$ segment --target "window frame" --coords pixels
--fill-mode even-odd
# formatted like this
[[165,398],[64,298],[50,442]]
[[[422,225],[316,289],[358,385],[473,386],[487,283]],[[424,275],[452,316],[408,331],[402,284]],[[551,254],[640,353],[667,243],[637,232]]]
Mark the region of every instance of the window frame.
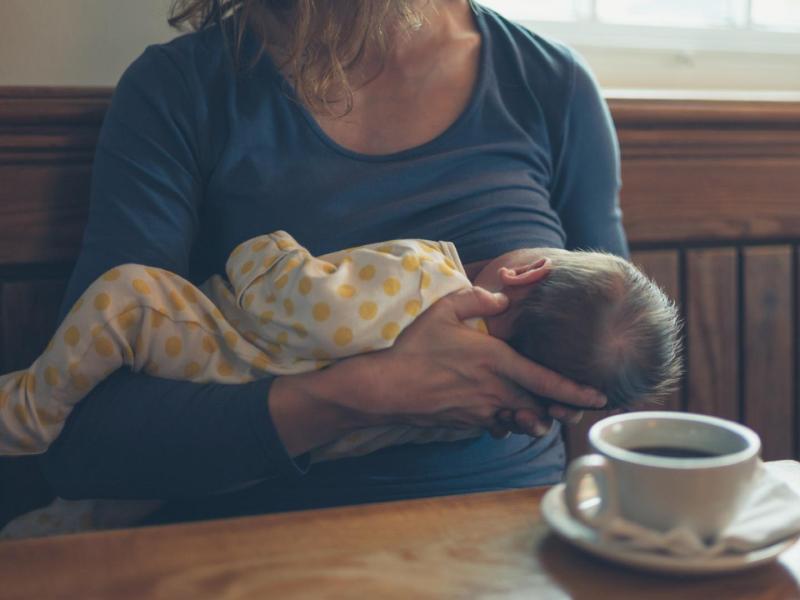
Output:
[[594,48],[645,50],[666,50],[676,52],[714,52],[796,56],[800,57],[800,32],[773,31],[749,28],[718,28],[662,27],[641,25],[613,24],[581,19],[573,21],[548,21],[514,20],[518,23],[538,33],[561,40],[571,45]]

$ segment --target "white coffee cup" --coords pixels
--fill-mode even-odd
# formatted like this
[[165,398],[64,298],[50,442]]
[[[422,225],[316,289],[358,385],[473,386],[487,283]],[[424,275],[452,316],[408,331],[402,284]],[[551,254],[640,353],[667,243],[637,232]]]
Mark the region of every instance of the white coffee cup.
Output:
[[[686,527],[704,539],[713,539],[733,518],[752,488],[759,464],[760,440],[757,434],[745,426],[720,418],[676,412],[654,411],[623,414],[598,421],[589,431],[590,446],[595,453],[581,457],[571,463],[567,471],[566,502],[572,516],[592,527],[601,527],[616,516],[664,533],[677,527]],[[593,515],[582,508],[580,484],[587,475],[595,480],[600,502],[599,508]],[[712,455],[707,457],[682,457],[664,456],[665,449],[679,449]],[[660,453],[643,452],[644,447]]]

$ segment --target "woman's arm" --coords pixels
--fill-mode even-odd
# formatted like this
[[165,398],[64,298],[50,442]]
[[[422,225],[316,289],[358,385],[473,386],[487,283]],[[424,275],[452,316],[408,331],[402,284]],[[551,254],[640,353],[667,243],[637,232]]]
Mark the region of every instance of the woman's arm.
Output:
[[577,58],[574,65],[572,91],[568,105],[562,143],[555,165],[551,196],[551,200],[561,219],[567,238],[567,249],[589,249],[607,251],[624,257],[628,257],[628,247],[622,224],[622,216],[619,204],[620,179],[620,152],[612,118],[596,82],[585,64]]
[[350,358],[322,371],[303,375],[278,378],[274,383],[269,402],[274,424],[289,453],[296,455],[333,440],[351,429],[399,424],[420,427],[482,428],[499,432],[496,417],[500,411],[524,411],[525,417],[517,425],[522,432],[537,434],[534,424],[545,418],[544,409],[534,398],[546,397],[572,405],[595,408],[605,405],[605,399],[599,392],[576,384],[518,354],[502,341],[462,325],[468,318],[492,316],[506,310],[508,299],[501,294],[492,294],[480,288],[471,288],[445,297],[435,303],[401,334],[392,348]]
[[[66,497],[166,497],[211,492],[280,472],[300,472],[300,467],[288,456],[272,426],[266,401],[272,380],[264,380],[245,385],[203,385],[159,379],[121,370],[95,389],[76,409],[61,435],[43,459],[44,471],[59,495]],[[194,85],[161,48],[151,48],[130,67],[120,82],[102,129],[94,166],[90,212],[82,250],[68,288],[62,314],[94,279],[114,265],[131,262],[157,266],[187,277],[190,252],[197,231],[207,149],[200,132],[204,131],[202,98],[190,92]]]

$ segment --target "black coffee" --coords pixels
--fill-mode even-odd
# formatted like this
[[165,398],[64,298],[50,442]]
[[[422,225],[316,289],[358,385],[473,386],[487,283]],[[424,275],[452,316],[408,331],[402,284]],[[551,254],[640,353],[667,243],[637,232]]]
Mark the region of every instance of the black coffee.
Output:
[[630,451],[655,456],[675,458],[705,458],[719,456],[719,454],[712,452],[690,448],[658,446],[641,446],[639,447],[629,448]]

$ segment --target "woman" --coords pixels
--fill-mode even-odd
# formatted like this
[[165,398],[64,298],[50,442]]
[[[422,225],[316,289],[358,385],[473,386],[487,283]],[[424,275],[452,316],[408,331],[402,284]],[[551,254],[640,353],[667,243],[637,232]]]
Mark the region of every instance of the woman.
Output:
[[[453,240],[470,272],[492,257],[522,246],[591,247],[626,254],[618,207],[618,152],[609,115],[588,72],[566,49],[540,39],[467,0],[178,0],[172,24],[192,24],[199,30],[163,46],[149,47],[122,77],[100,136],[94,169],[91,208],[83,249],[65,298],[65,308],[104,270],[127,261],[155,265],[198,281],[222,269],[226,256],[240,242],[261,233],[284,228],[316,254],[384,239],[409,237]],[[174,517],[285,509],[554,483],[560,478],[565,458],[559,432],[550,419],[575,420],[579,407],[601,406],[603,397],[523,359],[497,340],[477,339],[459,320],[503,311],[506,299],[478,291],[444,298],[402,335],[392,349],[356,357],[319,372],[235,386],[191,384],[118,371],[81,404],[44,460],[45,472],[61,497],[193,498],[248,488],[243,492],[181,507]],[[368,456],[307,467],[307,452],[359,426],[402,423],[425,426],[480,426],[493,435],[462,442],[390,448]],[[559,400],[577,409],[542,402],[541,397]]]

